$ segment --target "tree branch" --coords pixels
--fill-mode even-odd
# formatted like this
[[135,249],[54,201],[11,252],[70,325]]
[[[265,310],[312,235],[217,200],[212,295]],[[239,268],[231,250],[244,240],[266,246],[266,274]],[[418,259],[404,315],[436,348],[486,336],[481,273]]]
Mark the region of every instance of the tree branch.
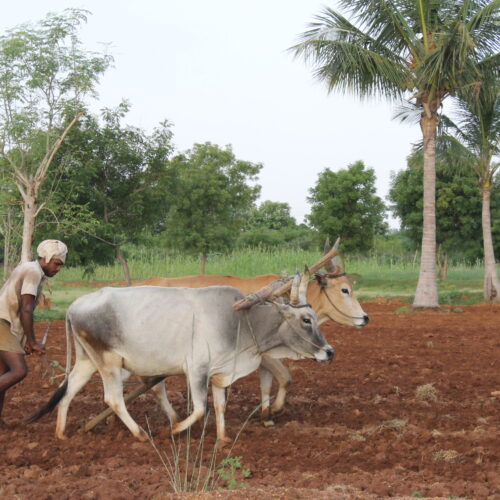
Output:
[[52,161],[54,156],[60,147],[63,141],[71,129],[76,123],[85,113],[84,111],[80,111],[73,119],[68,125],[61,135],[55,141],[51,149],[45,156],[36,172],[35,177],[35,181],[38,187],[43,181],[47,173],[48,168]]

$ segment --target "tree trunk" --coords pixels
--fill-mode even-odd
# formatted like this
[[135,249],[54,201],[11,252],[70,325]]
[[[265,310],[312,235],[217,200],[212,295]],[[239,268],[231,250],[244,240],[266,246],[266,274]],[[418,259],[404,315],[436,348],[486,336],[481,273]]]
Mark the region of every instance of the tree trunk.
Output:
[[3,279],[4,283],[7,280],[10,273],[10,269],[9,262],[11,258],[10,253],[11,244],[12,210],[9,205],[7,208],[7,215],[4,233],[4,254],[3,275]]
[[122,252],[120,248],[118,248],[117,251],[117,259],[120,263],[122,267],[124,274],[125,280],[127,284],[127,286],[131,286],[132,282],[128,265],[127,261]]
[[23,197],[24,201],[23,210],[24,218],[22,238],[21,263],[24,263],[32,260],[32,252],[31,248],[32,246],[35,227],[37,208],[36,192],[34,186],[30,185],[28,190]]
[[449,261],[449,254],[447,250],[445,253],[445,257],[444,262],[441,273],[441,280],[445,281],[447,278],[447,273]]
[[494,251],[491,228],[491,213],[490,209],[491,199],[491,189],[490,185],[482,185],[482,224],[484,255],[484,296],[486,300],[491,301],[500,302],[500,283],[497,272]]
[[430,116],[424,111],[420,123],[423,135],[424,149],[423,208],[423,225],[422,248],[420,270],[413,306],[415,308],[439,308],[436,266],[436,230],[435,197],[436,174],[435,169],[437,115],[433,112]]
[[31,244],[32,246],[36,219],[38,214],[37,199],[39,191],[46,178],[48,170],[54,157],[59,149],[63,141],[71,129],[84,114],[84,111],[77,113],[70,123],[66,127],[62,134],[55,140],[52,146],[47,148],[46,154],[38,167],[34,176],[29,175],[24,169],[26,165],[14,167],[15,178],[17,178],[16,184],[21,195],[24,201],[24,218],[21,257],[21,263],[32,260]]
[[202,254],[201,256],[200,267],[200,275],[205,275],[206,266],[206,262],[207,258],[206,254]]

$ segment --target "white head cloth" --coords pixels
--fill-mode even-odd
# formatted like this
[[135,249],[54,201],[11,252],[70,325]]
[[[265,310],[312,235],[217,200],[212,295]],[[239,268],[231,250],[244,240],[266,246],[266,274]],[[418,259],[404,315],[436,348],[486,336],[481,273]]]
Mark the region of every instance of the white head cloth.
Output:
[[47,263],[54,257],[60,259],[64,264],[68,250],[66,245],[62,242],[58,240],[43,240],[38,246],[37,250],[38,256],[44,258]]

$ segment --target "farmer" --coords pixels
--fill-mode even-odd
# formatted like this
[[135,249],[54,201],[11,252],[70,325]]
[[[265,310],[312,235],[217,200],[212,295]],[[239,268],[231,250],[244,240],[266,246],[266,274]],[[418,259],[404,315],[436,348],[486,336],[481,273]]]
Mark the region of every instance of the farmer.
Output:
[[20,382],[27,374],[27,365],[24,356],[35,352],[45,354],[45,346],[36,341],[34,330],[34,311],[42,292],[43,287],[49,278],[57,274],[66,261],[67,249],[65,244],[57,240],[43,240],[37,248],[38,260],[21,264],[16,267],[9,278],[0,290],[0,427],[6,427],[1,418],[6,390]]

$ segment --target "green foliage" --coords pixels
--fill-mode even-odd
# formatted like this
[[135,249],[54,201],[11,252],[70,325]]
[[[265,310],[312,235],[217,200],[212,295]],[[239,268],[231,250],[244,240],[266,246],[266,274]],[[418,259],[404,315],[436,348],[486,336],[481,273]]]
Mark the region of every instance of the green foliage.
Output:
[[267,200],[261,203],[259,207],[253,207],[250,211],[245,225],[247,229],[260,229],[279,230],[296,226],[296,222],[290,213],[290,207],[288,203],[276,202]]
[[174,157],[170,163],[177,179],[172,194],[172,203],[165,221],[166,230],[165,235],[170,246],[194,254],[206,255],[232,248],[245,222],[245,217],[259,194],[260,186],[248,184],[254,180],[261,169],[262,165],[236,159],[229,145],[224,149],[210,143],[196,145],[185,153]]
[[366,169],[363,162],[359,161],[337,172],[326,169],[320,173],[315,187],[310,190],[311,195],[308,199],[311,204],[311,214],[307,217],[312,226],[318,231],[320,241],[324,241],[327,236],[333,242],[339,235],[343,241],[343,246],[346,251],[366,251],[372,247],[375,235],[382,234],[388,230],[384,220],[385,208],[383,202],[375,193],[375,174],[373,169]]
[[84,118],[65,142],[57,158],[58,169],[53,171],[51,185],[57,184],[57,190],[49,195],[52,210],[45,213],[37,234],[47,235],[47,229],[53,222],[52,214],[57,213],[59,223],[57,235],[66,241],[70,249],[68,264],[91,266],[101,263],[110,263],[115,257],[117,247],[126,243],[139,241],[144,231],[149,228],[150,232],[163,220],[169,201],[168,193],[171,176],[168,161],[172,149],[170,125],[163,122],[150,136],[142,130],[134,127],[122,125],[122,121],[129,109],[129,105],[124,102],[113,110],[105,109],[102,114],[102,125],[97,117],[89,115]]
[[[482,256],[481,197],[476,173],[471,169],[454,167],[441,160],[437,162],[436,175],[436,205],[437,243],[442,245],[444,250],[461,256],[471,261]],[[419,248],[422,237],[423,178],[423,164],[422,153],[418,151],[409,156],[407,168],[392,176],[390,189],[388,197],[392,203],[391,210],[401,221],[402,233],[409,238],[415,248]],[[496,179],[492,191],[492,221],[497,220],[500,216],[500,179]],[[500,248],[500,228],[493,226],[494,245],[498,252]]]
[[[46,133],[53,139],[57,136],[57,129],[62,127],[68,116],[72,116],[83,107],[83,98],[87,95],[95,95],[95,87],[112,60],[109,55],[99,55],[83,50],[77,35],[82,24],[86,22],[88,12],[81,9],[66,9],[63,14],[50,14],[36,25],[25,25],[9,30],[6,35],[0,36],[0,121],[3,134],[5,153],[16,155],[15,151],[31,152],[36,158],[40,153],[45,154]],[[29,169],[32,154],[23,159]]]
[[407,92],[419,108],[427,107],[427,111],[436,112],[441,101],[456,90],[477,83],[481,73],[494,71],[499,61],[488,57],[498,52],[498,2],[448,0],[437,2],[422,2],[404,1],[396,3],[368,0],[340,0],[339,5],[350,17],[326,7],[310,26],[310,30],[301,35],[302,41],[290,49],[297,55],[313,62],[316,76],[327,84],[329,90],[335,89],[344,92],[354,92],[362,97],[381,96],[392,98],[403,97]]
[[288,203],[268,201],[263,202],[259,207],[252,207],[246,219],[244,230],[238,237],[237,244],[239,248],[252,247],[275,248],[275,247],[311,249],[317,245],[315,232],[310,229],[304,224],[298,225],[290,213],[290,207]]
[[3,177],[10,177],[22,199],[25,222],[22,233],[22,260],[30,259],[35,221],[41,209],[48,209],[47,200],[41,196],[40,190],[44,185],[55,154],[66,136],[85,110],[87,96],[95,96],[95,88],[101,76],[113,61],[109,55],[100,55],[83,50],[78,35],[78,30],[86,20],[88,12],[80,9],[67,9],[61,15],[51,14],[35,25],[24,25],[8,31],[6,35],[0,36],[0,154],[6,161],[0,163]]
[[238,456],[236,457],[231,457],[224,459],[220,462],[219,467],[216,471],[220,478],[225,482],[225,486],[228,490],[232,490],[247,486],[247,483],[242,480],[251,476],[251,472],[248,468],[243,468],[242,461],[242,456]]
[[240,233],[237,242],[237,247],[240,248],[258,247],[271,249],[279,247],[284,249],[287,248],[298,248],[306,250],[312,250],[318,247],[316,233],[304,225],[287,228],[279,230],[274,230],[265,228],[259,229],[256,228]]

